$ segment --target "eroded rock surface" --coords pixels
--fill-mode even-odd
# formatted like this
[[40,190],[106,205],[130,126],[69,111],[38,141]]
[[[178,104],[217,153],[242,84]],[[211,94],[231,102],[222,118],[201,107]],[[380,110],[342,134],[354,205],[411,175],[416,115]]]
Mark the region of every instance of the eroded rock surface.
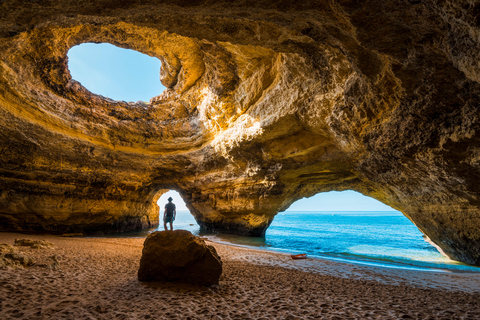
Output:
[[184,230],[177,230],[173,231],[168,231],[154,232],[148,235],[144,243],[140,265],[138,272],[138,279],[141,281],[176,281],[208,286],[218,284],[222,271],[222,262],[214,247],[206,244],[202,239],[193,235],[188,231]]
[[10,267],[17,268],[28,267],[34,265],[34,259],[24,253],[20,252],[16,252],[15,247],[5,243],[1,243],[0,246],[0,269]]
[[[323,191],[352,189],[379,200],[401,211],[451,258],[480,266],[480,142],[479,127],[480,77],[479,4],[466,0],[285,1],[108,1],[5,1],[0,1],[0,224],[3,229],[65,233],[115,232],[158,225],[157,198],[168,189],[179,190],[198,223],[208,229],[262,236],[276,214],[297,200]],[[157,57],[163,62],[160,77],[167,90],[147,103],[113,101],[91,93],[71,78],[67,66],[67,50],[82,42],[107,42]]]

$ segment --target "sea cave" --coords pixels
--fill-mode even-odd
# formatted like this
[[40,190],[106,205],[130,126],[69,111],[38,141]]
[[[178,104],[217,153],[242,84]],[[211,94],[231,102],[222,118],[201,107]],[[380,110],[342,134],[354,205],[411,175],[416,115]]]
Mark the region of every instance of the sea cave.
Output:
[[[275,215],[299,199],[328,191],[354,190],[378,200],[403,213],[451,259],[480,266],[480,50],[478,8],[469,1],[379,1],[320,0],[302,3],[283,1],[173,1],[152,1],[141,4],[135,1],[39,1],[27,2],[0,1],[0,228],[4,231],[98,234],[140,229],[159,225],[157,199],[170,188],[178,191],[202,228],[255,236],[264,234]],[[162,62],[159,77],[166,89],[146,102],[124,102],[94,94],[72,78],[68,68],[68,50],[83,43],[107,43],[158,58]]]

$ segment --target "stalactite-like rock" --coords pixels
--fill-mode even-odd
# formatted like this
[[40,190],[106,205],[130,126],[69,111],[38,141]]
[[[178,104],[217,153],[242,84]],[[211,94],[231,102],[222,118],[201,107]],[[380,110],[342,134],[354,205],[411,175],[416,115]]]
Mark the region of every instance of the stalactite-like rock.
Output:
[[[156,198],[167,189],[177,189],[200,224],[205,228],[261,236],[279,210],[285,210],[293,201],[324,191],[354,189],[400,210],[451,258],[480,266],[480,136],[479,131],[480,75],[479,6],[470,1],[398,0],[279,2],[268,0],[252,2],[144,1],[0,1],[0,227],[5,230],[94,233],[123,231],[158,224]],[[66,55],[70,47],[85,42],[107,42],[157,57],[163,62],[160,77],[167,90],[147,103],[113,101],[89,92],[69,76]]]

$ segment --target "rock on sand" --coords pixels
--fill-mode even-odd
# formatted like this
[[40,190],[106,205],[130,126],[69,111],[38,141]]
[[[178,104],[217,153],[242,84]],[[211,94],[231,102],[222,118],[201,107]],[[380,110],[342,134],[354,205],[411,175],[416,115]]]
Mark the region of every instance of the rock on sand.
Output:
[[202,239],[193,235],[189,232],[184,230],[177,230],[173,231],[164,231],[151,233],[145,240],[137,278],[141,281],[175,281],[186,282],[201,285],[209,285],[218,284],[222,271],[222,263],[214,247],[206,244]]

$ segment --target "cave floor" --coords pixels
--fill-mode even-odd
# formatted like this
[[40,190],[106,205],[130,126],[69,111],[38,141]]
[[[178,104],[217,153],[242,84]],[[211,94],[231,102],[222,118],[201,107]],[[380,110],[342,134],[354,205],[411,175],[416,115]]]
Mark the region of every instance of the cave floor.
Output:
[[[0,242],[13,245],[15,238],[41,239],[55,244],[54,249],[36,249],[20,247],[16,250],[34,258],[37,264],[26,268],[0,268],[0,319],[371,319],[392,319],[403,318],[426,319],[480,319],[480,278],[478,274],[420,272],[351,265],[315,259],[291,260],[287,255],[213,243],[222,259],[224,270],[219,285],[207,288],[175,283],[142,283],[136,279],[144,238],[64,238],[48,235],[26,235],[11,233],[0,233]],[[48,263],[55,260],[58,264]]]

